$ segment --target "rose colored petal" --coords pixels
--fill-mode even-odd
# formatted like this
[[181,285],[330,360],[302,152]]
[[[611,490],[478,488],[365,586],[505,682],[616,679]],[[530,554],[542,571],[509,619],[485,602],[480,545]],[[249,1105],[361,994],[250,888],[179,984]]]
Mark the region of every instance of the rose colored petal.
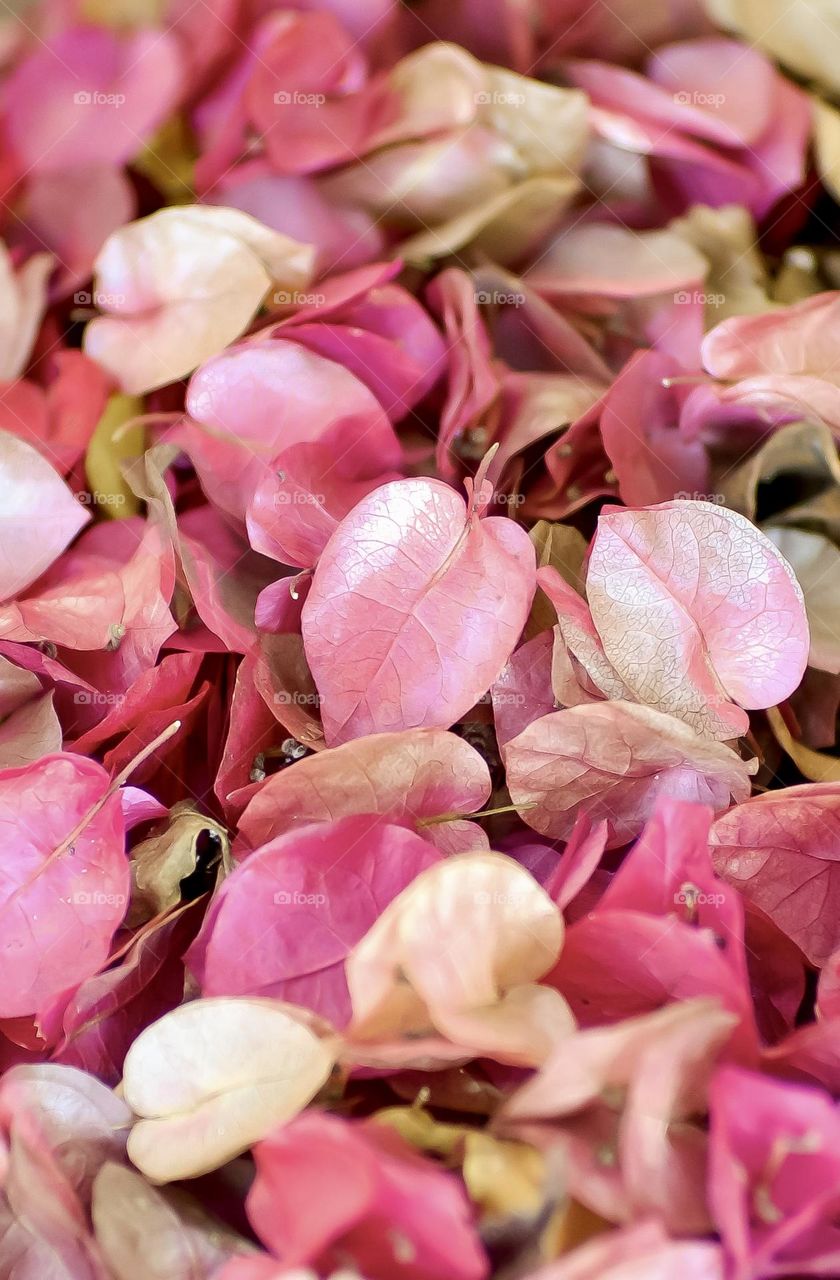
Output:
[[12,712],[0,726],[0,770],[16,768],[35,762],[44,756],[62,750],[62,729],[53,704],[53,694],[47,693]]
[[760,315],[731,317],[713,329],[703,341],[702,355],[704,367],[717,377],[731,381],[767,374],[810,375],[838,382],[835,336],[840,319],[840,300],[835,292],[816,294],[789,306]]
[[[186,958],[205,995],[257,995],[274,997],[309,1007],[339,1028],[349,1020],[350,1007],[344,970],[345,958],[400,891],[419,873],[441,858],[430,843],[402,827],[384,824],[369,816],[352,816],[333,822],[306,826],[281,836],[256,850],[226,879],[214,899],[201,932]],[[247,948],[242,948],[243,929],[253,941]]]
[[[23,217],[35,247],[49,249],[58,260],[58,272],[51,291],[65,297],[90,279],[94,261],[107,238],[135,217],[136,200],[133,188],[121,169],[105,164],[35,173],[26,188]],[[80,308],[96,302],[89,290],[82,289],[75,293],[73,300]],[[120,114],[111,107],[112,115]]]
[[126,912],[129,874],[124,848],[124,826],[119,795],[110,791],[110,777],[100,765],[73,755],[55,754],[34,764],[0,773],[0,795],[11,840],[0,893],[0,942],[7,978],[0,1001],[0,1016],[13,1017],[37,1011],[45,1000],[96,972],[106,959],[113,934]]
[[709,1163],[709,1200],[716,1224],[738,1275],[799,1270],[800,1261],[810,1273],[828,1275],[840,1259],[840,1233],[835,1224],[836,1187],[838,1174],[837,1142],[840,1132],[837,1108],[829,1096],[820,1090],[766,1079],[730,1066],[720,1070],[712,1085]]
[[[21,592],[45,571],[68,545],[90,518],[83,506],[74,499],[70,491],[49,463],[27,443],[3,431],[0,435],[0,525],[3,531],[0,571],[0,598],[7,600]],[[33,539],[31,521],[35,512],[39,514],[39,537]]]
[[709,929],[699,929],[674,915],[652,916],[636,910],[606,910],[581,916],[568,928],[560,961],[547,979],[565,996],[581,1026],[597,1026],[653,1012],[669,1002],[680,1002],[697,997],[711,998],[738,1018],[732,1046],[741,1061],[756,1062],[759,1048],[750,989],[743,981],[743,942],[729,934],[720,937]]
[[632,356],[605,396],[600,418],[600,427],[604,448],[617,475],[621,500],[628,506],[644,506],[668,500],[680,493],[706,493],[710,487],[708,457],[701,441],[687,439],[679,429],[679,396],[662,385],[665,377],[679,374],[678,365],[653,351],[643,351]]
[[717,141],[730,146],[754,146],[771,122],[774,104],[775,78],[772,65],[761,53],[736,41],[720,39],[686,41],[659,49],[648,64],[648,75],[670,95],[676,107],[695,104],[707,108],[698,113],[706,118],[706,130],[717,131]]
[[139,1031],[182,1002],[184,986],[183,951],[194,936],[199,920],[194,905],[188,905],[136,934],[124,956],[105,971],[86,980],[68,998],[65,992],[52,1007],[41,1009],[39,1023],[49,1039],[47,1022],[54,1017],[56,1045],[52,1053],[57,1062],[81,1068],[109,1084],[116,1085],[121,1077],[125,1055]]
[[[648,1055],[661,1046],[670,1046],[675,1057],[684,1056],[684,1068],[695,1058],[695,1038],[697,1031],[709,1057],[724,1044],[736,1020],[732,1014],[723,1010],[713,1000],[685,1000],[654,1012],[607,1026],[578,1031],[556,1047],[549,1058],[533,1076],[506,1100],[501,1112],[503,1123],[517,1120],[561,1117],[581,1110],[596,1101],[607,1090],[626,1089]],[[686,1115],[703,1100],[702,1060],[695,1061],[692,1076],[686,1070],[683,1080],[683,1095],[675,1109],[673,1119],[681,1112]]]
[[653,1221],[626,1227],[605,1233],[573,1250],[567,1255],[531,1273],[528,1280],[670,1280],[677,1274],[684,1280],[724,1280],[724,1257],[718,1245],[700,1242],[669,1240],[660,1226]]
[[446,401],[442,410],[436,453],[436,465],[444,479],[453,480],[458,473],[456,447],[464,442],[464,434],[484,418],[500,391],[500,377],[494,365],[489,337],[478,306],[483,297],[468,276],[457,268],[449,268],[438,275],[427,288],[430,306],[441,318],[446,336],[449,368]]
[[814,783],[760,795],[719,817],[711,831],[712,851],[717,871],[800,947],[814,965],[821,966],[840,943],[834,899],[840,887],[835,865],[840,854],[835,833],[835,814],[840,808],[840,786],[833,783]]
[[534,720],[556,709],[555,699],[551,681],[551,663],[553,648],[552,632],[542,632],[515,651],[491,688],[491,693],[497,740],[501,747],[520,733]]
[[187,395],[187,411],[204,430],[189,425],[179,430],[175,437],[188,451],[210,501],[241,520],[260,480],[271,475],[273,461],[283,450],[299,444],[320,442],[332,450],[334,459],[346,459],[358,476],[376,476],[399,465],[401,449],[385,412],[369,389],[343,366],[295,343],[273,339],[242,343],[204,364],[191,379]]
[[[418,729],[396,734],[369,736],[299,761],[292,767],[269,778],[252,798],[239,822],[239,834],[247,848],[256,848],[286,830],[308,823],[337,819],[354,813],[378,813],[386,821],[412,827],[432,818],[459,813],[469,814],[482,807],[490,795],[491,785],[487,765],[477,751],[456,735],[434,729]],[[431,836],[436,827],[424,825],[423,830]]]
[[249,539],[254,549],[287,565],[313,567],[340,522],[359,501],[375,489],[398,477],[393,473],[367,477],[356,475],[360,461],[352,451],[336,458],[335,447],[313,442],[294,445],[275,457],[270,471],[263,475],[250,502],[246,517]]
[[479,519],[454,490],[439,481],[405,480],[386,485],[361,501],[341,523],[321,555],[301,617],[307,657],[322,699],[321,709],[327,743],[338,743],[364,734],[427,725],[448,726],[466,712],[498,677],[524,625],[534,592],[534,549],[523,529],[507,518]]
[[165,30],[140,30],[126,37],[92,26],[70,28],[46,43],[40,42],[18,68],[4,90],[10,140],[24,165],[42,173],[100,164],[119,165],[133,157],[156,128],[173,110],[181,85],[181,61],[176,40]]
[[[564,646],[583,670],[584,675],[595,695],[616,699],[632,699],[632,695],[606,656],[602,642],[595,627],[587,601],[561,575],[552,565],[546,565],[538,570],[538,583],[556,609],[557,625]],[[559,672],[556,666],[553,675],[558,700],[568,706],[592,699],[579,686],[573,668],[567,672],[561,667],[562,674],[571,676],[572,684],[564,679],[562,688],[557,682]],[[558,661],[558,646],[554,645],[555,665]]]
[[608,510],[602,513],[588,564],[587,592],[594,622],[612,664],[640,701],[676,715],[710,737],[732,737],[745,731],[745,719],[728,699],[750,708],[772,706],[795,690],[807,665],[808,629],[802,594],[792,570],[770,541],[744,517],[708,502],[677,501],[635,511]]
[[395,1132],[373,1121],[358,1122],[312,1113],[298,1118],[259,1144],[255,1152],[258,1173],[247,1201],[248,1217],[260,1237],[287,1267],[313,1263],[324,1276],[349,1258],[361,1274],[415,1280],[435,1280],[444,1274],[452,1280],[480,1280],[488,1274],[488,1262],[472,1225],[469,1207],[463,1188],[451,1174],[416,1153]]
[[168,606],[174,586],[173,557],[156,524],[136,518],[136,525],[128,520],[119,521],[119,533],[106,524],[94,525],[72,551],[64,555],[40,581],[37,593],[0,609],[0,630],[6,640],[47,641],[75,650],[97,651],[95,678],[125,688],[155,662],[161,646],[177,627]]
[[106,407],[110,383],[102,371],[79,350],[59,350],[38,366],[45,385],[21,378],[0,386],[0,428],[25,440],[32,445],[64,476],[71,471],[81,459]]
[[611,847],[622,845],[639,833],[659,796],[698,801],[718,812],[749,796],[750,767],[726,746],[700,737],[680,721],[652,709],[617,700],[579,705],[538,719],[505,746],[508,788],[525,822],[543,834],[566,839],[579,813],[585,812],[591,821],[608,821]]
[[686,240],[667,230],[637,233],[612,223],[577,225],[561,234],[526,277],[533,287],[550,297],[574,294],[629,298],[676,292],[701,285],[707,270],[706,260]]

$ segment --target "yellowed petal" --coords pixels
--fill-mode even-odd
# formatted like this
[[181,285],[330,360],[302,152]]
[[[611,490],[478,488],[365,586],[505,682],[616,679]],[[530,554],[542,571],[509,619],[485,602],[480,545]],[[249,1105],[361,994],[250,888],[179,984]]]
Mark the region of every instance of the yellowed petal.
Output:
[[127,26],[156,26],[163,21],[167,8],[167,0],[82,0],[80,17],[84,21],[95,25],[116,27]]
[[109,518],[125,518],[139,513],[140,503],[123,476],[122,464],[132,462],[143,454],[145,443],[145,432],[142,423],[125,426],[143,412],[143,400],[137,397],[118,393],[111,396],[89,443],[85,459],[85,472],[94,507],[101,514]]
[[778,708],[771,708],[766,711],[767,718],[774,735],[781,746],[794,762],[804,777],[813,782],[840,782],[840,759],[816,751],[793,739]]
[[496,1219],[503,1221],[513,1217],[533,1218],[542,1211],[546,1197],[546,1170],[544,1158],[540,1152],[524,1143],[499,1139],[485,1132],[471,1131],[466,1137],[462,1173],[469,1195],[482,1209],[485,1221]]
[[[578,530],[571,526],[540,519],[532,528],[529,535],[535,547],[538,567],[550,566],[555,568],[569,585],[582,594],[582,566],[587,547],[587,541]],[[527,638],[531,638],[544,630],[551,629],[556,623],[556,610],[542,590],[538,587],[525,633]]]
[[144,175],[163,195],[169,205],[190,203],[195,200],[194,175],[197,152],[188,124],[183,116],[177,114],[161,126],[145,146],[131,166]]
[[95,300],[105,313],[88,322],[84,337],[84,351],[110,373],[128,394],[141,394],[180,379],[241,335],[261,306],[272,284],[298,290],[310,280],[314,259],[314,248],[274,231],[237,209],[191,205],[165,208],[120,228],[107,239],[95,262]]
[[512,988],[536,981],[554,964],[562,943],[564,923],[556,906],[529,873],[514,860],[495,852],[458,855],[425,870],[391,903],[347,959],[347,975],[354,1011],[353,1034],[361,1038],[422,1033],[436,1026],[450,1034],[441,1017],[471,1012],[489,1019],[492,1007]]
[[199,860],[199,842],[204,836],[215,844],[214,859],[218,880],[230,871],[230,845],[226,829],[192,808],[190,802],[183,802],[173,808],[169,818],[149,837],[134,848],[131,855],[132,885],[132,900],[128,923],[133,927],[177,905],[181,899],[181,882],[196,870]]
[[123,1089],[125,1100],[139,1118],[128,1139],[128,1154],[136,1166],[155,1184],[193,1177],[219,1167],[266,1135],[273,1127],[293,1117],[318,1093],[330,1075],[334,1059],[331,1042],[320,1039],[291,1006],[265,999],[216,997],[194,1001],[172,1011],[142,1032],[128,1051],[124,1066]]

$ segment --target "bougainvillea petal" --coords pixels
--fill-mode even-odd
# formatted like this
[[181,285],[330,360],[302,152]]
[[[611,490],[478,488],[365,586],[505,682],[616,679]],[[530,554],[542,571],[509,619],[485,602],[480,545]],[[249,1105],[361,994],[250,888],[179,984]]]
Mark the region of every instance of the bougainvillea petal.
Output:
[[428,821],[479,810],[490,795],[491,782],[486,763],[475,749],[456,735],[434,729],[423,729],[385,736],[373,735],[298,762],[293,770],[286,770],[267,780],[250,801],[239,822],[239,833],[251,850],[294,827],[362,813],[377,813],[386,821],[413,827],[420,826],[430,837],[436,829]]
[[[205,995],[264,995],[307,1006],[340,1029],[349,1020],[350,1008],[343,960],[400,891],[419,873],[441,858],[433,846],[405,828],[382,823],[366,815],[298,828],[264,845],[245,860],[225,882],[186,961]],[[243,921],[252,943],[242,948]]]
[[322,699],[321,710],[328,744],[369,733],[433,725],[445,728],[471,707],[498,676],[526,620],[535,588],[533,547],[523,529],[507,518],[478,519],[455,491],[438,481],[408,480],[386,485],[361,501],[339,525],[321,556],[303,611],[302,626],[307,657]]
[[[558,909],[527,871],[513,860],[491,853],[479,853],[441,861],[419,875],[385,910],[351,955],[346,968],[354,1016],[354,1033],[368,1038],[392,1029],[405,1030],[406,1017],[430,1017],[434,1026],[436,1015],[463,1012],[493,1005],[504,991],[539,978],[554,962],[562,944],[563,923]],[[469,941],[477,932],[487,940],[480,952]],[[456,918],[473,922],[470,929],[453,929]],[[451,939],[444,949],[438,943],[442,933]]]
[[594,621],[610,661],[640,701],[680,716],[700,732],[716,737],[733,737],[744,731],[744,719],[728,700],[749,708],[772,706],[797,688],[807,663],[809,636],[802,594],[792,570],[770,541],[745,518],[711,503],[680,500],[637,511],[611,510],[601,516],[589,561],[587,592]]
[[[402,1276],[409,1280],[432,1280],[443,1273],[455,1280],[481,1280],[487,1273],[487,1259],[473,1229],[463,1188],[450,1175],[418,1154],[384,1126],[312,1114],[297,1119],[256,1147],[257,1177],[248,1199],[248,1216],[259,1235],[284,1265],[316,1264],[327,1275],[339,1261],[348,1258],[374,1280]],[[375,1223],[383,1218],[394,1226],[389,1240],[376,1232]]]
[[[0,466],[2,470],[2,505],[0,511],[3,533],[0,597],[5,600],[16,595],[28,586],[48,568],[90,518],[83,505],[77,502],[52,466],[27,443],[5,432],[0,437]],[[34,511],[40,511],[42,516],[38,540],[32,538],[30,520]]]
[[77,756],[57,754],[25,767],[0,773],[0,789],[10,840],[0,906],[0,941],[7,977],[0,1005],[2,1016],[10,1017],[36,1012],[45,1001],[96,971],[106,959],[111,939],[126,911],[129,879],[128,863],[124,849],[124,822],[119,796],[111,787],[111,778],[100,765]]
[[119,229],[110,236],[95,260],[96,301],[105,314],[91,321],[85,329],[85,352],[113,375],[125,392],[137,395],[181,378],[236,339],[248,325],[273,283],[295,288],[307,283],[311,267],[310,248],[268,229],[238,210],[194,206],[166,209]]
[[124,1062],[123,1095],[139,1119],[129,1135],[128,1148],[131,1159],[151,1181],[161,1183],[194,1176],[219,1167],[301,1109],[321,1089],[333,1065],[330,1051],[303,1022],[297,1021],[278,1002],[218,997],[182,1005],[152,1025],[135,1040]]
[[391,473],[369,477],[355,474],[358,463],[354,456],[335,459],[335,450],[328,445],[314,442],[294,445],[273,459],[271,470],[259,482],[246,512],[249,539],[254,549],[287,565],[310,567],[314,565],[341,520],[365,496],[382,485],[399,477]]
[[171,1280],[190,1280],[215,1272],[228,1258],[246,1253],[247,1242],[201,1211],[196,1202],[167,1199],[164,1192],[154,1189],[136,1172],[113,1161],[102,1165],[93,1187],[91,1214],[97,1242],[116,1280],[133,1280],[139,1256],[147,1268],[165,1270]]
[[840,884],[834,867],[838,856],[835,815],[840,807],[840,785],[828,782],[795,787],[755,797],[718,818],[711,831],[712,850],[718,874],[735,886],[801,948],[814,964],[821,965],[840,942],[831,903]]
[[273,340],[243,343],[204,363],[190,381],[186,402],[190,416],[206,430],[188,428],[177,436],[189,451],[211,501],[242,520],[259,481],[269,473],[276,455],[295,445],[321,442],[336,455],[345,455],[357,477],[375,476],[399,465],[402,451],[384,410],[370,390],[344,366],[292,342]]
[[607,820],[611,846],[621,845],[639,833],[659,796],[698,801],[718,812],[749,796],[749,767],[727,746],[700,737],[681,721],[652,709],[617,700],[581,705],[549,714],[533,722],[504,748],[510,793],[525,822],[544,834],[567,838],[580,811],[594,821]]
[[180,87],[181,71],[178,44],[167,30],[142,30],[126,39],[94,26],[70,28],[48,44],[42,43],[20,67],[6,90],[10,139],[25,165],[47,172],[94,164],[118,165],[135,155],[146,139],[174,106]]

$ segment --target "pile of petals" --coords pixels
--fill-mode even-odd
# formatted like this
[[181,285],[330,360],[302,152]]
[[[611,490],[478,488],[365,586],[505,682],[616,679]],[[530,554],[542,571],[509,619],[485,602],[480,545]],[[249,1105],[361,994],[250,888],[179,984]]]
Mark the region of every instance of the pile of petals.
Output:
[[1,6],[0,52],[0,1280],[799,1280],[840,1271],[840,0],[131,0],[37,0]]

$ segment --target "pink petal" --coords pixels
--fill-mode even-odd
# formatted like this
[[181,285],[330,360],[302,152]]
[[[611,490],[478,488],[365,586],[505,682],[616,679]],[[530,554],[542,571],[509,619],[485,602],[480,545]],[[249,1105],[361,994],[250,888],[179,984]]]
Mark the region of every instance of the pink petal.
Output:
[[[0,522],[3,532],[0,566],[0,599],[7,600],[24,590],[49,567],[90,519],[89,513],[73,497],[70,491],[50,464],[28,444],[12,435],[0,433]],[[32,512],[40,512],[38,539],[32,537]]]
[[744,516],[707,502],[677,501],[635,511],[609,510],[602,513],[590,556],[587,589],[592,616],[612,665],[641,701],[679,716],[700,731],[718,737],[733,737],[745,731],[746,719],[727,699],[751,708],[775,705],[798,686],[807,664],[809,638],[802,594],[791,568],[768,539]]
[[248,848],[255,848],[285,831],[309,822],[333,820],[352,814],[377,813],[386,821],[412,827],[434,817],[461,812],[468,814],[482,807],[490,795],[490,778],[484,759],[460,737],[435,729],[419,729],[385,736],[377,735],[357,740],[297,762],[293,768],[274,775],[264,783],[241,816],[238,832]]
[[508,787],[525,823],[544,834],[566,839],[582,811],[593,821],[608,821],[611,847],[622,845],[639,833],[660,796],[699,801],[720,812],[734,800],[746,799],[750,790],[748,766],[727,746],[699,737],[683,723],[650,708],[620,701],[589,703],[562,710],[536,720],[505,747]]
[[467,711],[497,678],[526,620],[535,585],[533,546],[522,528],[507,518],[476,519],[455,491],[438,481],[410,480],[388,484],[361,501],[341,523],[322,554],[303,610],[302,627],[307,657],[322,699],[322,715],[328,744],[369,733],[429,725],[447,727]]

